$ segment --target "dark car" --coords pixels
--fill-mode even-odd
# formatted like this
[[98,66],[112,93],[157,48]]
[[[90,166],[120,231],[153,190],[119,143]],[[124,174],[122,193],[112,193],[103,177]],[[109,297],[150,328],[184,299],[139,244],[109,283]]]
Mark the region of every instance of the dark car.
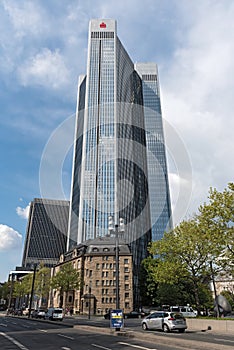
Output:
[[124,317],[125,319],[130,318],[142,318],[146,316],[147,315],[143,312],[135,311],[131,311],[128,313],[124,313]]
[[111,313],[109,310],[107,313],[102,316],[106,319],[110,319],[110,315]]

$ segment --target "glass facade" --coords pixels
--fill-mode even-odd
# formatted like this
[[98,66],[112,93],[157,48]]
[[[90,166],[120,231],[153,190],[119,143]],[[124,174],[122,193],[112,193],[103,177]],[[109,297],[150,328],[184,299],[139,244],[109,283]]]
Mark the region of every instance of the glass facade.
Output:
[[146,132],[147,155],[148,169],[148,182],[150,197],[151,222],[152,238],[153,242],[163,237],[164,232],[170,230],[172,226],[171,207],[166,156],[162,117],[158,76],[157,65],[154,63],[135,63],[135,68],[142,80],[142,86],[144,105],[145,128]]
[[130,246],[133,257],[134,295],[138,299],[138,274],[141,261],[147,256],[147,247],[153,236],[153,240],[161,238],[166,228],[170,227],[170,203],[162,122],[158,82],[154,79],[155,73],[149,73],[154,76],[151,80],[144,77],[140,70],[136,69],[128,54],[116,34],[116,22],[112,20],[94,20],[90,21],[87,67],[87,74],[80,79],[78,90],[76,136],[74,144],[74,152],[72,186],[67,250],[72,249],[75,245],[91,239],[108,235],[108,217],[112,216],[117,228],[122,217],[125,225],[124,239]]
[[52,267],[58,262],[60,255],[66,251],[68,219],[69,213],[69,201],[52,200],[35,198],[31,203],[24,249],[22,262],[22,266],[29,270],[36,263],[40,263],[47,267]]

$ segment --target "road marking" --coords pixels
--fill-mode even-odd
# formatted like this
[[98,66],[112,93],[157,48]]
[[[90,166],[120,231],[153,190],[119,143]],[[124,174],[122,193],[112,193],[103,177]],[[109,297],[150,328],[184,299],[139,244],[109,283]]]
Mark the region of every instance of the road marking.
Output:
[[61,334],[59,334],[57,335],[71,340],[75,340],[73,339],[75,338],[71,337]]
[[13,338],[4,333],[0,332],[0,335],[4,336],[6,338],[21,349],[22,350],[29,350],[28,348],[23,345]]
[[1,326],[7,327],[7,325],[3,323],[0,323],[0,327]]
[[38,328],[39,331],[47,333],[48,331],[47,330],[39,329]]
[[234,341],[232,340],[225,339],[219,338],[214,338],[214,340],[219,341],[229,342],[234,343]]
[[72,349],[67,347],[63,347],[61,349],[66,350],[70,350]]
[[95,344],[91,344],[92,346],[105,350],[112,350],[112,349],[105,347]]
[[137,345],[129,344],[131,343],[118,342],[119,344],[128,346],[144,350],[158,350],[154,348],[155,349],[149,348],[148,348]]

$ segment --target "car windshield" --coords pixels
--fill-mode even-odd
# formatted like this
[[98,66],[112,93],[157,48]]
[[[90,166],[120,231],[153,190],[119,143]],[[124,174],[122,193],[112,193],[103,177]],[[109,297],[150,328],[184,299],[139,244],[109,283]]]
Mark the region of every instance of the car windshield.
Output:
[[57,313],[62,313],[62,310],[54,310],[55,315],[56,313],[59,314]]

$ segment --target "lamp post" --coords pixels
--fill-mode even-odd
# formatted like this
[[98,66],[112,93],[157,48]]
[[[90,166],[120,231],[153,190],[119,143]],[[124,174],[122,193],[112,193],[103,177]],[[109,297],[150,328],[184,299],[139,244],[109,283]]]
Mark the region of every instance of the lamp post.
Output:
[[124,221],[121,217],[119,220],[119,225],[117,224],[113,225],[113,218],[111,215],[109,218],[109,222],[108,229],[110,232],[110,236],[112,232],[114,232],[115,238],[115,250],[116,270],[116,309],[117,311],[120,307],[119,290],[119,233],[123,233],[124,231]]
[[88,318],[90,321],[91,315],[91,281],[89,281],[89,297],[88,312]]
[[28,317],[29,319],[31,315],[32,303],[34,291],[35,278],[36,272],[37,264],[34,264],[33,275],[31,290],[30,301],[29,308],[29,312]]
[[13,290],[14,280],[15,276],[13,272],[11,275],[11,282],[10,293],[8,303],[8,311],[10,311],[11,307],[12,296],[13,292]]

